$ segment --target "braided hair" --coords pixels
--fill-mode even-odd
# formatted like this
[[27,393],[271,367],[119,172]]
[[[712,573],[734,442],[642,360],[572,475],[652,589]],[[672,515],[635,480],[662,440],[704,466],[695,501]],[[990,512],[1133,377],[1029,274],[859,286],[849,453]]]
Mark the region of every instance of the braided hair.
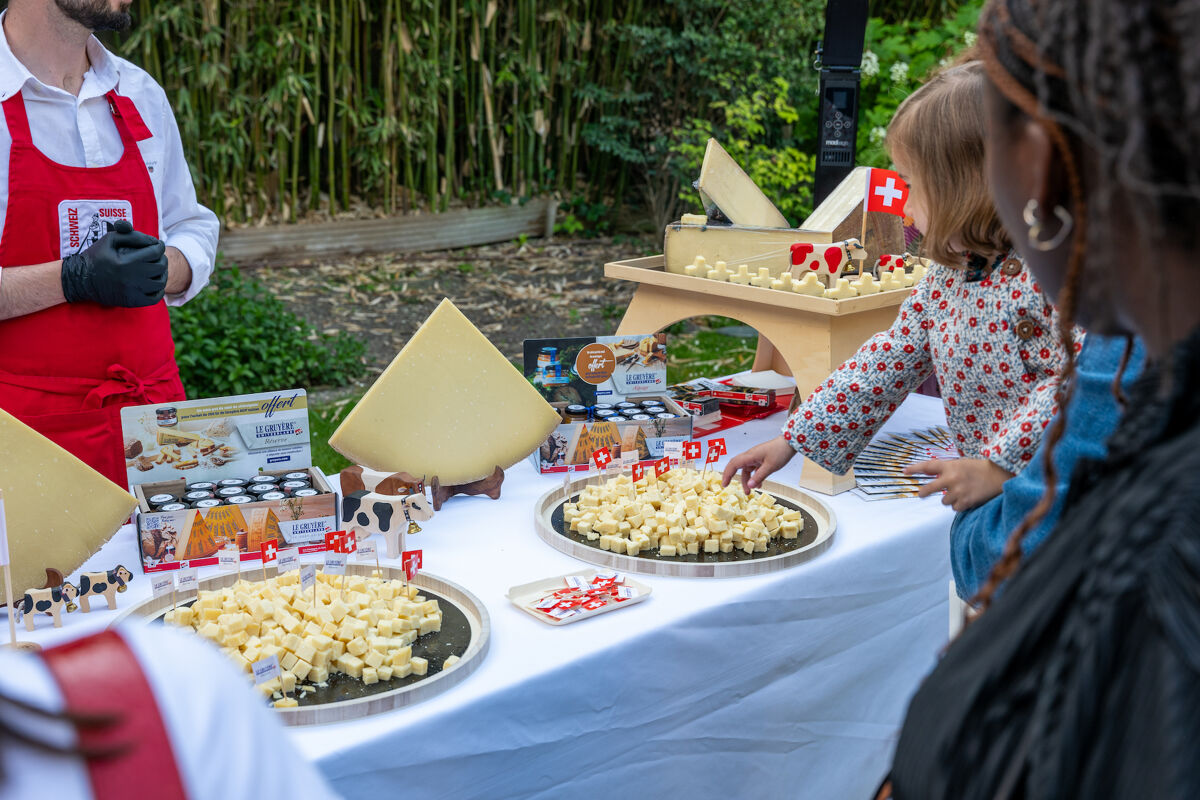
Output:
[[[1200,207],[1200,161],[1190,155],[1200,135],[1200,48],[1182,48],[1179,43],[1200,37],[1200,1],[1183,0],[989,0],[980,19],[978,51],[994,87],[1009,103],[1013,117],[1022,112],[1043,126],[1060,160],[1075,222],[1064,286],[1058,301],[1060,331],[1068,356],[1058,389],[1058,415],[1047,434],[1044,455],[1046,492],[1009,538],[1001,557],[973,601],[986,610],[999,586],[1019,568],[1025,535],[1042,520],[1054,503],[1057,478],[1053,454],[1065,428],[1076,365],[1072,331],[1082,292],[1107,293],[1122,257],[1113,220],[1127,217],[1142,241],[1160,240],[1168,226],[1181,249],[1195,245],[1199,234],[1194,223]],[[1120,401],[1119,387],[1132,344],[1130,339],[1113,389]],[[1105,302],[1088,302],[1088,308],[1105,308]]]

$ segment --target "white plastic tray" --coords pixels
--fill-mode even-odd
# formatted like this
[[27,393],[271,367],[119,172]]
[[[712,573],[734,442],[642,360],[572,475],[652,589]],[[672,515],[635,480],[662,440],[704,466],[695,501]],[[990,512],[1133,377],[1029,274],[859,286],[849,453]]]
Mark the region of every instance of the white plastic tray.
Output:
[[534,607],[544,594],[566,587],[565,578],[573,576],[581,576],[588,581],[600,574],[603,570],[585,569],[554,577],[535,581],[510,588],[507,595],[511,602],[522,610],[546,624],[559,626],[576,622],[604,613],[634,605],[647,599],[652,592],[651,587],[633,579],[624,573],[623,585],[637,591],[637,596],[619,603],[609,603],[597,609],[587,610],[573,616],[557,620]]

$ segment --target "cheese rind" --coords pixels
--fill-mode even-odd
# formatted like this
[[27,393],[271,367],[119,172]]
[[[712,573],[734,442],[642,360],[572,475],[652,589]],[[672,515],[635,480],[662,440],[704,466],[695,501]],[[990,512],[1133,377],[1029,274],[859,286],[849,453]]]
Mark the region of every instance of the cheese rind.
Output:
[[748,175],[714,138],[709,138],[699,178],[695,185],[705,206],[708,218],[713,217],[716,209],[728,220],[736,224],[778,228],[790,228],[787,220]]
[[448,299],[444,299],[329,439],[331,445],[353,462],[377,470],[438,477],[443,486],[464,483],[490,476],[497,466],[505,469],[533,453],[561,421],[557,412]]
[[68,574],[75,571],[119,529],[136,505],[133,496],[70,453],[5,412],[0,410],[0,491],[3,497],[14,593],[19,596],[25,589],[44,585],[48,566]]

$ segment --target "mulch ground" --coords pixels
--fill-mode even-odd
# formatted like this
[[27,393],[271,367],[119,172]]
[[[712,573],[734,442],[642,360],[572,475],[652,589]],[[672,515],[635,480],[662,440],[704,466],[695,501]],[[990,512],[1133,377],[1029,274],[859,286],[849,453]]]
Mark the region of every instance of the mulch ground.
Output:
[[366,338],[372,377],[382,370],[444,297],[448,298],[508,357],[520,360],[525,338],[583,335],[608,335],[614,333],[635,289],[631,283],[604,278],[602,265],[609,261],[639,257],[660,251],[650,239],[617,238],[533,240],[430,253],[372,255],[283,266],[247,267],[299,315],[323,332],[347,331]]

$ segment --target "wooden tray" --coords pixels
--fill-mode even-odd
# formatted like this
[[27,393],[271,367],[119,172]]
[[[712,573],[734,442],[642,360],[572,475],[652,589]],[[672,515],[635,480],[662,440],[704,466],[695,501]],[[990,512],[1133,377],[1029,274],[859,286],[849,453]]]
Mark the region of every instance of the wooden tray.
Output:
[[514,605],[544,623],[555,626],[570,624],[604,613],[622,609],[639,603],[648,598],[653,589],[645,584],[625,577],[624,585],[637,590],[638,596],[619,603],[611,603],[596,609],[584,611],[574,616],[564,619],[556,619],[538,610],[533,604],[547,592],[565,587],[564,578],[571,576],[583,576],[589,580],[599,574],[600,570],[592,569],[573,572],[524,584],[510,588],[506,595]]
[[[576,534],[563,532],[561,508],[568,498],[574,498],[590,481],[587,477],[569,483],[565,495],[562,486],[545,493],[535,504],[535,528],[539,537],[556,549],[585,562],[626,572],[681,577],[734,577],[774,572],[812,559],[829,547],[836,528],[836,517],[828,506],[805,492],[776,482],[766,482],[761,488],[787,506],[801,510],[806,525],[797,540],[776,540],[766,553],[748,554],[743,552],[689,555],[678,557],[659,557],[656,550],[633,556],[606,551]],[[793,541],[795,545],[781,544]]]
[[[355,698],[274,710],[285,725],[306,725],[339,722],[372,715],[415,704],[452,688],[476,670],[487,653],[490,637],[490,620],[482,601],[457,584],[421,571],[411,583],[421,590],[438,596],[439,601],[450,603],[462,613],[470,629],[469,639],[458,663],[448,670],[443,670],[440,662],[430,662],[428,674],[415,681]],[[111,624],[115,625],[132,616],[158,621],[171,606],[170,594],[153,598],[120,613]],[[221,589],[233,585],[239,577],[232,572],[200,581],[199,588],[205,590]],[[346,564],[346,574],[370,576],[375,569],[373,564]],[[403,579],[404,571],[399,567],[382,566],[381,571],[388,579]],[[260,571],[256,569],[244,572],[243,578],[249,580]],[[195,600],[190,595],[180,606]],[[356,680],[343,675],[347,682]],[[368,688],[388,685],[381,683]]]

